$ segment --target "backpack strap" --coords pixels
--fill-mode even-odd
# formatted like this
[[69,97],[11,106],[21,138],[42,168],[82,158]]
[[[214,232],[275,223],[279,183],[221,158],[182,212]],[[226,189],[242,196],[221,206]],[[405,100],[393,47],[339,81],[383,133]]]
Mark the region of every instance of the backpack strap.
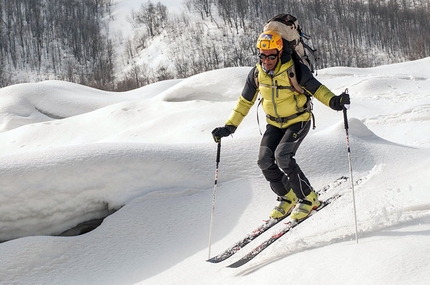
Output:
[[287,71],[289,79],[291,85],[294,89],[296,91],[299,93],[304,94],[305,92],[305,91],[301,86],[297,80],[296,72],[294,62],[292,59],[293,63],[292,65]]
[[259,72],[258,68],[255,68],[254,71],[253,76],[255,83],[255,84],[257,87],[258,89],[259,85],[258,76]]
[[270,115],[266,114],[266,118],[267,118],[278,123],[285,123],[300,116],[301,115],[307,112],[311,114],[311,118],[313,126],[313,130],[314,129],[316,128],[315,121],[315,117],[312,111],[312,103],[310,98],[308,96],[308,100],[306,104],[303,109],[299,112],[295,114],[285,117],[274,117]]
[[[262,132],[260,127],[260,123],[258,110],[260,105],[262,104],[263,98],[262,98],[259,93],[258,101],[260,102],[258,102],[256,110],[257,114],[257,122],[260,134],[261,136],[262,134]],[[258,90],[260,85],[258,80],[258,76],[259,72],[258,68],[255,68],[254,71],[253,77]]]

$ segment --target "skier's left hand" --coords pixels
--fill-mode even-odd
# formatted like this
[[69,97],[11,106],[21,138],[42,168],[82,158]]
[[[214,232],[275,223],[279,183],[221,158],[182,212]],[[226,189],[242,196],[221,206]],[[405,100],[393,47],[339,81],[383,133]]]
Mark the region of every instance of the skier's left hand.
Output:
[[350,97],[348,93],[344,92],[341,95],[337,96],[335,96],[330,100],[329,105],[333,110],[339,110],[337,111],[343,110],[344,106],[350,104]]

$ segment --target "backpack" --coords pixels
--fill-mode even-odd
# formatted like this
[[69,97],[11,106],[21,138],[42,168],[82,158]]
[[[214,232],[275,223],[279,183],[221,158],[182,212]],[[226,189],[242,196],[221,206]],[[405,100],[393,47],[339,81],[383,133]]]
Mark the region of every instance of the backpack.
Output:
[[[309,40],[310,36],[302,32],[298,22],[297,18],[289,14],[279,14],[268,20],[264,26],[263,31],[271,30],[276,32],[280,34],[282,38],[288,42],[288,50],[296,59],[300,61],[308,67],[313,74],[316,67],[316,63],[318,58],[316,54],[316,50],[304,42],[304,40]],[[284,52],[286,49],[284,46]]]

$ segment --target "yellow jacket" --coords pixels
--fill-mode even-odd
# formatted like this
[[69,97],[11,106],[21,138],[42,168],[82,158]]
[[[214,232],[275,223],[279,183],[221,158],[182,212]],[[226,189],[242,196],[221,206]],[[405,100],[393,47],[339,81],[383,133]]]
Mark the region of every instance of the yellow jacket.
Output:
[[[264,71],[260,62],[252,69],[248,75],[244,88],[241,95],[238,100],[236,105],[226,123],[226,125],[230,125],[238,127],[255,102],[259,92],[261,93],[263,109],[267,115],[266,122],[279,128],[285,128],[297,122],[310,120],[312,116],[310,108],[308,105],[308,97],[313,96],[329,107],[329,100],[335,95],[326,87],[314,78],[312,74],[306,66],[298,62],[293,65],[293,61],[289,55],[285,53],[278,62],[277,66],[271,76]],[[290,78],[294,73],[295,75]]]

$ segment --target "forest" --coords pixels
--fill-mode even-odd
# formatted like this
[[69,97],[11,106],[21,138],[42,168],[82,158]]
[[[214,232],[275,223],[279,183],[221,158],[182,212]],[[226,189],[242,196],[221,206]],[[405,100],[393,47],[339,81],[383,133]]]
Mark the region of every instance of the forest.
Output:
[[109,38],[102,19],[105,15],[110,13],[112,5],[112,0],[89,0],[83,1],[71,0],[0,0],[0,13],[1,17],[0,26],[0,87],[20,82],[26,82],[28,74],[37,74],[40,81],[52,75],[57,79],[80,83],[97,87],[101,87],[113,81],[113,49],[112,42]]
[[[105,90],[122,91],[134,89],[161,80],[187,77],[209,70],[237,66],[253,66],[256,61],[255,41],[267,20],[279,13],[289,13],[297,17],[303,32],[312,36],[308,44],[317,49],[318,59],[317,69],[335,66],[368,67],[430,57],[430,5],[427,0],[332,0],[328,1],[306,0],[184,0],[184,11],[178,15],[169,13],[168,8],[160,3],[142,2],[140,10],[130,12],[129,21],[133,29],[133,37],[126,39],[120,39],[108,29],[115,18],[111,13],[115,8],[114,0],[0,0],[0,87],[25,82],[32,82],[53,79],[69,81]],[[140,60],[150,46],[161,41],[166,50],[168,60],[154,66],[154,62]]]

